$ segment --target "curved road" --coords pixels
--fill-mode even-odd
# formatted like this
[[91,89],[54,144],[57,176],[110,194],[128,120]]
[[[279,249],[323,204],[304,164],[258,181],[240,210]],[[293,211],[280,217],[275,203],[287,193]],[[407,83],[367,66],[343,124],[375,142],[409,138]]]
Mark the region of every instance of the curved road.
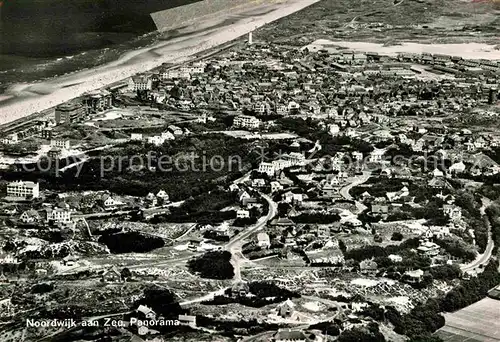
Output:
[[349,184],[341,188],[340,193],[345,199],[350,200],[354,200],[354,198],[349,193],[352,188],[366,182],[370,177],[371,176],[371,172],[367,171],[363,171],[363,174],[355,177],[353,181]]
[[480,266],[487,264],[492,256],[493,249],[494,247],[494,243],[492,237],[491,226],[488,217],[486,216],[485,209],[491,204],[491,200],[485,197],[482,197],[482,201],[483,203],[480,209],[481,214],[486,217],[486,222],[488,229],[488,242],[486,247],[484,253],[479,255],[475,260],[468,264],[461,265],[462,272],[468,272],[473,271]]
[[240,266],[241,262],[246,260],[242,253],[242,247],[245,240],[252,235],[264,227],[270,219],[271,220],[277,213],[277,204],[267,195],[261,193],[260,195],[267,201],[269,205],[269,209],[267,214],[259,219],[257,223],[241,232],[234,237],[226,246],[226,250],[230,251],[232,255],[232,259],[231,261],[234,267],[235,274],[234,279],[236,281],[241,281],[241,271]]

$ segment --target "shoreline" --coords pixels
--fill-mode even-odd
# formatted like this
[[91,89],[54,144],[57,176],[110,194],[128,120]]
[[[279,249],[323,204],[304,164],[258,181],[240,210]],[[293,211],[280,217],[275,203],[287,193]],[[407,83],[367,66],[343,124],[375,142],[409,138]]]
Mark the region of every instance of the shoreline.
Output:
[[[143,73],[156,68],[165,63],[181,63],[198,54],[225,44],[245,35],[252,31],[269,23],[295,13],[321,0],[289,0],[281,3],[264,4],[260,8],[263,12],[251,15],[256,12],[256,7],[246,10],[251,13],[245,16],[245,12],[235,13],[228,13],[208,22],[202,22],[188,29],[181,29],[186,33],[167,41],[163,41],[151,47],[143,48],[128,52],[117,60],[95,68],[81,71],[41,82],[19,85],[27,94],[10,99],[6,105],[0,105],[1,118],[0,125],[4,125],[21,120],[38,112],[45,111],[90,91],[105,87],[124,80],[139,73]],[[236,21],[226,25],[219,25],[236,16]]]

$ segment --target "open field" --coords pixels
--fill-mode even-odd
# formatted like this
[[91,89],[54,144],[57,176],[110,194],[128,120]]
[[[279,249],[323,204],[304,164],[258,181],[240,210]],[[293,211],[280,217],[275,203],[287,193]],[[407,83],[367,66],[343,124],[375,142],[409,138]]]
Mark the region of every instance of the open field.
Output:
[[255,36],[263,36],[269,40],[286,42],[296,44],[302,41],[311,41],[319,38],[376,42],[381,42],[389,44],[401,41],[408,41],[434,43],[488,42],[495,45],[500,43],[498,39],[500,28],[500,4],[496,2],[476,2],[464,0],[405,0],[401,1],[383,0],[368,1],[364,0],[346,0],[326,1],[316,3],[302,12],[290,16],[285,20],[280,20],[260,29]]
[[446,325],[436,333],[440,337],[445,341],[454,342],[464,341],[473,342],[477,341],[488,342],[500,341],[500,301],[489,298],[486,298],[480,301],[454,313],[445,314],[446,321]]
[[430,44],[404,43],[396,45],[386,46],[375,43],[360,42],[338,41],[319,40],[313,43],[317,45],[332,45],[347,48],[350,50],[362,52],[375,52],[381,55],[385,55],[395,57],[400,53],[417,53],[415,54],[427,53],[457,56],[467,59],[477,59],[500,60],[500,50],[496,49],[494,45],[475,43],[453,44]]

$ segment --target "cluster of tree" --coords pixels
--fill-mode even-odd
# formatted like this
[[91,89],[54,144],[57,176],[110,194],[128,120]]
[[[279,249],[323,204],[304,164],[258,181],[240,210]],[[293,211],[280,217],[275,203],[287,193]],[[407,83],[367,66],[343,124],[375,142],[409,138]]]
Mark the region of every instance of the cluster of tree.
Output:
[[219,279],[232,279],[234,276],[234,266],[230,263],[231,257],[231,253],[227,251],[212,251],[206,253],[199,257],[195,258],[188,261],[188,266],[191,271],[199,274],[202,278]]
[[351,188],[350,194],[356,198],[360,197],[365,191],[369,192],[371,196],[376,197],[385,197],[387,192],[396,192],[402,189],[404,185],[402,180],[398,179],[382,179],[378,177],[370,177],[367,182],[361,185]]
[[380,332],[378,323],[371,322],[365,327],[356,327],[351,329],[345,330],[339,335],[336,341],[341,342],[386,342],[384,335]]
[[243,227],[254,224],[257,222],[257,217],[255,216],[250,216],[252,217],[244,218],[238,218],[233,222],[233,226],[238,227]]
[[500,283],[500,275],[498,271],[498,261],[491,261],[485,268],[483,272],[476,277],[469,280],[463,280],[460,285],[449,291],[441,302],[441,309],[444,311],[452,312],[467,306],[485,297],[490,289],[494,287]]
[[178,302],[174,293],[167,289],[154,287],[144,289],[142,298],[138,300],[133,304],[136,309],[140,305],[146,306],[152,309],[158,316],[162,316],[166,318],[175,317],[176,320],[179,314],[185,313],[185,310],[183,310]]
[[212,224],[221,222],[227,220],[234,219],[236,216],[236,211],[232,210],[224,211],[213,211],[190,213],[192,214],[185,213],[181,213],[173,209],[170,214],[164,215],[158,215],[152,218],[150,222],[154,224],[167,222],[184,223],[191,222],[195,222],[201,224]]
[[401,316],[393,312],[390,317],[392,323],[395,327],[395,333],[406,335],[410,337],[423,336],[429,335],[445,325],[445,319],[441,314],[440,305],[439,300],[433,298],[424,303],[418,305],[407,314]]
[[492,238],[494,243],[494,246],[493,253],[496,254],[500,245],[500,208],[497,204],[489,206],[486,210],[486,214],[489,220]]
[[461,258],[465,261],[470,261],[474,260],[476,256],[476,252],[466,246],[459,240],[447,238],[440,239],[438,238],[433,241],[442,248],[449,254],[457,258]]
[[39,283],[32,286],[30,292],[36,294],[42,294],[50,292],[54,290],[54,285],[51,283]]
[[441,266],[431,267],[429,270],[430,274],[432,275],[433,279],[440,280],[448,280],[459,279],[462,275],[461,268],[457,265],[439,265]]
[[272,283],[264,282],[256,281],[258,282],[251,282],[248,284],[250,293],[254,294],[255,296],[263,298],[270,297],[276,297],[284,299],[284,300],[292,298],[298,298],[301,296],[297,293],[289,290],[278,286]]
[[395,326],[395,332],[406,335],[416,341],[427,341],[428,336],[440,328],[445,325],[445,320],[441,313],[443,311],[451,312],[461,309],[478,301],[485,297],[490,289],[497,285],[500,281],[500,275],[498,271],[498,261],[491,261],[485,268],[483,273],[479,274],[477,278],[473,278],[469,280],[462,280],[460,285],[451,290],[443,297],[431,298],[425,303],[418,305],[407,314],[401,315],[393,309],[390,314],[386,314],[386,318]]
[[262,307],[270,304],[279,303],[291,298],[300,298],[299,294],[280,287],[274,284],[265,282],[253,282],[248,284],[249,286],[249,292],[254,296],[240,296],[237,294],[232,293],[231,287],[227,289],[224,295],[215,296],[213,300],[203,302],[203,304],[210,305],[223,305],[233,303],[239,303],[239,304],[251,307]]
[[389,245],[384,247],[372,245],[369,245],[354,249],[348,250],[347,249],[343,252],[345,260],[352,259],[359,262],[363,260],[368,259],[380,257],[387,257],[391,254],[395,254],[400,252],[404,250],[417,248],[420,243],[418,238],[412,238],[405,241],[398,245]]
[[307,213],[302,213],[299,215],[294,217],[293,219],[295,223],[309,223],[324,224],[328,224],[338,222],[340,221],[340,216],[337,214],[329,214]]
[[155,236],[150,236],[144,235],[138,232],[123,232],[125,233],[107,234],[101,236],[98,241],[108,247],[111,252],[115,254],[128,253],[146,253],[158,248],[164,247],[165,243],[163,239]]
[[242,319],[233,321],[225,320],[219,320],[215,318],[205,316],[197,315],[196,318],[197,325],[208,328],[213,330],[222,331],[224,335],[230,336],[239,335],[255,335],[265,331],[274,331],[279,329],[280,325],[276,324],[261,322],[255,318],[250,320],[244,320]]
[[422,207],[416,207],[404,204],[399,210],[394,211],[387,217],[386,221],[414,220],[415,219],[426,219],[429,225],[438,225],[442,226],[447,224],[449,221],[449,219],[443,212],[440,208],[440,202],[432,200],[427,203]]
[[204,232],[203,237],[207,239],[210,239],[216,241],[223,242],[227,242],[230,240],[229,236],[220,234],[217,231],[211,230]]
[[[3,179],[10,180],[24,179],[34,181],[40,181],[42,188],[61,191],[106,190],[119,194],[137,196],[145,196],[151,192],[155,193],[163,189],[168,193],[172,201],[178,201],[216,189],[218,185],[225,185],[232,174],[239,174],[241,170],[258,158],[255,153],[251,154],[252,144],[220,134],[212,134],[200,136],[188,136],[166,142],[161,146],[145,146],[141,144],[123,144],[108,150],[97,151],[95,156],[76,168],[69,169],[62,173],[55,173],[56,164],[50,166],[54,167],[47,171],[43,169],[37,164],[29,165],[34,171],[29,170],[21,165],[16,165],[10,170],[5,170],[0,173]],[[141,165],[138,165],[138,158],[130,158],[130,156],[141,156]],[[152,171],[146,166],[156,167],[156,171]],[[111,160],[110,155],[116,157]]]
[[341,321],[340,323],[327,321],[328,322],[322,322],[314,324],[309,326],[309,330],[320,330],[323,334],[327,334],[329,336],[336,336],[340,335],[341,329]]

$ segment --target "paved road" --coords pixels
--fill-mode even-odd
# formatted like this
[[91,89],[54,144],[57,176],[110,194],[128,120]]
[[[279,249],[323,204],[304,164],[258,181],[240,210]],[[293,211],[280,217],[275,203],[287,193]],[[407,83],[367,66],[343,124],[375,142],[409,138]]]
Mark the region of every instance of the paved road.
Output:
[[241,263],[248,260],[244,256],[242,252],[242,247],[246,239],[264,227],[270,219],[271,220],[277,213],[277,204],[267,195],[261,193],[261,196],[267,201],[269,205],[269,209],[267,214],[259,219],[257,223],[241,232],[234,237],[226,246],[226,250],[230,251],[232,255],[231,263],[233,264],[235,273],[234,280],[237,281],[241,281]]
[[[479,255],[475,260],[468,264],[462,265],[461,268],[462,272],[466,272],[473,271],[481,265],[487,264],[492,256],[494,245],[493,239],[492,238],[491,227],[488,217],[485,221],[487,225],[488,229],[488,242],[486,247],[484,253]],[[480,209],[482,215],[485,216],[485,209],[491,204],[491,200],[483,196],[482,201],[483,203]]]
[[340,193],[345,199],[350,200],[354,200],[354,198],[349,193],[352,188],[366,182],[370,177],[372,173],[368,171],[364,171],[362,175],[356,176],[351,183],[342,188],[341,187]]

